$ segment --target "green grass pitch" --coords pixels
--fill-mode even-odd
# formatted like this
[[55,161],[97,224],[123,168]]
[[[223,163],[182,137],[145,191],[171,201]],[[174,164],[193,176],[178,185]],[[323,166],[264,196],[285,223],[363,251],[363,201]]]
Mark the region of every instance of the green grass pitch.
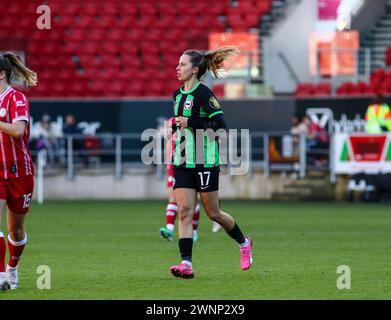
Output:
[[[215,234],[211,232],[211,223],[203,212],[200,221],[200,240],[193,248],[193,265],[196,278],[189,280],[174,278],[169,272],[168,267],[179,262],[177,235],[172,243],[159,236],[159,228],[165,224],[165,201],[129,202],[81,201],[77,202],[48,202],[41,206],[34,203],[25,223],[29,240],[20,264],[20,289],[0,293],[0,299],[223,299],[391,299],[391,207],[374,204],[279,202],[256,202],[222,201],[222,209],[232,214],[244,232],[252,236],[254,243],[254,263],[250,270],[244,271],[240,269],[238,245],[223,232]],[[51,289],[41,290],[37,288],[37,267],[45,264],[51,269]],[[336,285],[339,275],[336,268],[341,265],[348,265],[351,271],[351,290],[339,290]]]

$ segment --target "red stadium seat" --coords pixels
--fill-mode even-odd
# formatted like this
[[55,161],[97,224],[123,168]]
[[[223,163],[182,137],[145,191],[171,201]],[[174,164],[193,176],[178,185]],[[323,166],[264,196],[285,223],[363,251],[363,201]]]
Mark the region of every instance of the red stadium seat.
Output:
[[141,16],[137,21],[136,19],[135,25],[141,28],[148,28],[153,26],[156,20],[151,16]]
[[269,12],[271,8],[271,1],[255,1],[254,3],[256,6],[256,11],[260,14],[265,14]]
[[18,21],[19,19],[15,16],[5,16],[0,19],[0,27],[5,29],[9,29],[12,30],[16,26],[18,25]]
[[86,33],[85,32],[83,29],[75,28],[73,28],[70,34],[66,37],[66,41],[80,42],[84,42]]
[[140,16],[157,16],[158,14],[158,9],[156,5],[155,7],[155,3],[144,3],[146,2],[139,4],[139,8],[138,6]]
[[184,35],[182,35],[182,31],[178,29],[173,29],[166,33],[164,35],[163,41],[164,40],[171,43],[176,46],[177,44],[178,39],[182,39],[180,38]]
[[82,16],[97,16],[101,11],[101,6],[96,3],[90,3],[86,2],[81,9],[80,14]]
[[137,57],[139,56],[131,55],[126,55],[122,54],[121,57],[120,61],[121,63],[122,69],[127,70],[139,70],[141,67],[141,63],[139,58]]
[[78,48],[78,52],[81,54],[91,55],[95,55],[98,53],[100,45],[96,42],[87,41],[79,46]]
[[309,83],[299,83],[297,87],[295,92],[295,96],[302,97],[308,96],[312,96],[314,92],[314,88],[313,84]]
[[156,43],[157,43],[162,39],[164,32],[163,30],[157,29],[150,29],[149,31],[145,33],[143,39],[146,41],[150,41]]
[[135,24],[136,18],[134,15],[120,15],[116,20],[113,26],[113,27],[118,28],[130,28]]
[[157,69],[161,67],[162,63],[158,54],[152,54],[144,53],[142,57],[143,62],[143,66],[155,71]]
[[119,46],[120,48],[120,54],[122,55],[126,55],[137,56],[138,52],[138,48],[136,44],[135,43],[127,42],[121,42]]
[[66,96],[67,96],[67,90],[68,84],[65,82],[60,81],[56,81],[52,84],[51,88],[53,96],[57,97]]
[[316,85],[315,84],[313,94],[316,96],[329,96],[331,93],[331,84],[327,83],[320,83]]
[[243,15],[237,10],[230,10],[228,15],[227,18],[227,22],[228,26],[232,28],[233,30],[238,32],[247,30],[247,24],[245,20]]
[[196,15],[201,16],[202,16],[209,10],[210,4],[211,3],[201,2],[198,1],[194,3],[193,6],[195,10]]
[[107,33],[106,34],[107,39],[110,40],[114,41],[123,42],[125,41],[125,34],[126,34],[125,30],[115,28],[117,29],[112,29]]
[[346,82],[342,84],[341,85],[337,90],[337,95],[349,95],[354,86],[354,84],[350,82]]
[[176,18],[176,16],[167,14],[164,14],[166,15],[159,17],[161,18],[157,20],[155,24],[155,27],[160,29],[161,30],[166,30],[170,28],[172,26],[173,22]]
[[121,53],[120,52],[120,47],[118,42],[110,41],[104,41],[100,46],[100,52],[103,54],[112,54],[112,55]]
[[159,49],[152,41],[151,43],[147,42],[142,42],[144,43],[140,43],[140,48],[142,55],[153,55],[157,56],[159,53]]
[[217,3],[213,3],[213,5],[208,8],[208,13],[213,15],[215,16],[219,16],[226,15],[227,13],[227,5],[223,3],[219,2],[221,3],[215,2]]
[[[68,69],[63,69],[56,71],[55,79],[56,78],[60,81],[68,81],[74,77],[75,71]],[[53,80],[52,78],[51,80]]]
[[252,12],[245,14],[245,18],[247,26],[247,27],[258,28],[259,28],[260,22],[260,16],[256,13],[250,13]]
[[373,80],[378,80],[382,81],[386,75],[386,73],[384,69],[376,69],[373,73],[372,71],[371,78],[371,83],[372,81]]
[[163,2],[159,3],[159,9],[160,17],[169,16],[176,16],[178,12],[176,6],[172,4]]
[[143,88],[143,92],[144,96],[164,96],[164,83],[157,81],[152,81],[148,82],[148,85]]
[[115,16],[119,15],[121,11],[121,6],[120,8],[119,3],[110,3],[109,1],[107,2],[103,2],[102,5],[102,12],[104,12],[104,15],[107,16]]
[[140,42],[143,38],[145,29],[137,27],[132,27],[131,30],[125,30],[124,36],[124,40],[122,41],[130,42],[136,44]]
[[136,16],[136,15],[138,11],[137,7],[134,3],[124,2],[122,3],[121,3],[119,8],[119,12],[121,16]]
[[183,28],[190,29],[189,26],[191,26],[194,22],[195,19],[191,16],[183,16],[179,19],[175,20],[172,22],[175,26],[179,28]]
[[85,15],[87,16],[79,16],[76,20],[76,24],[71,26],[73,27],[71,28],[89,28],[96,25],[96,18],[95,16],[91,16]]
[[82,6],[75,3],[70,3],[63,6],[62,5],[61,11],[57,12],[62,15],[74,16],[78,14],[82,11],[83,11],[83,7]]
[[106,92],[106,96],[111,97],[120,97],[124,95],[125,91],[125,86],[127,86],[127,84],[117,79],[113,79],[111,82],[110,88],[111,89]]
[[113,16],[109,16],[103,15],[105,16],[100,16],[97,20],[96,25],[95,23],[94,27],[105,28],[105,29],[110,27],[114,26],[116,22],[116,18]]
[[58,17],[58,21],[54,22],[59,26],[65,28],[69,28],[75,25],[76,22],[80,20],[74,16],[65,15],[61,14],[62,15]]
[[87,30],[85,33],[85,39],[87,43],[91,42],[91,41],[95,42],[99,42],[103,41],[107,39],[107,33],[105,29],[99,28],[94,28]]
[[119,60],[116,56],[110,55],[105,55],[103,54],[99,56],[98,61],[100,66],[108,67],[119,70],[121,66],[121,60]]
[[124,95],[127,96],[142,96],[144,91],[145,86],[146,88],[146,83],[145,83],[142,81],[140,81],[132,80],[131,83],[130,83],[124,87]]

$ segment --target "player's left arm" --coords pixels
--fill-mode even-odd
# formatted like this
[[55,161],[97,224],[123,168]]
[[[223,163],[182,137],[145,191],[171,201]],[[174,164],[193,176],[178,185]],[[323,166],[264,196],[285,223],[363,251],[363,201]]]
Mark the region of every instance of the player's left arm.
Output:
[[202,107],[204,111],[208,114],[208,118],[196,118],[192,117],[188,118],[180,119],[181,127],[190,127],[196,129],[211,129],[215,131],[219,129],[228,129],[224,118],[224,114],[219,102],[212,92],[209,90],[203,94],[202,103]]
[[20,92],[15,92],[10,98],[9,112],[11,121],[11,123],[0,122],[0,131],[1,131],[13,137],[20,138],[24,135],[27,125],[29,121],[29,117],[28,102],[25,96]]

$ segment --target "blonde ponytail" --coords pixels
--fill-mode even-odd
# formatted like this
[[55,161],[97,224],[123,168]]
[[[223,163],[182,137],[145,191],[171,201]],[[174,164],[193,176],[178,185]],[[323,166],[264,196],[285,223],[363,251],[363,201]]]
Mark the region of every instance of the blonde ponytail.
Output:
[[[34,86],[36,85],[38,81],[36,72],[33,71],[24,65],[18,56],[12,53],[4,53],[3,57],[8,59],[11,64],[11,72],[10,77],[14,77],[19,80],[22,80],[26,82],[28,86]],[[8,81],[10,80],[9,78]]]
[[239,53],[238,48],[233,46],[223,46],[214,50],[210,50],[204,54],[196,50],[186,50],[183,54],[190,56],[190,60],[193,66],[198,66],[199,70],[196,77],[200,80],[208,69],[217,77],[219,77],[224,69],[223,65],[224,61],[229,60],[230,57]]
[[224,61],[229,60],[229,58],[233,56],[238,54],[239,52],[238,48],[234,46],[223,46],[213,50],[211,50],[205,53],[204,55],[207,61],[207,69],[209,70],[217,77],[221,76],[221,71],[225,70],[224,69]]

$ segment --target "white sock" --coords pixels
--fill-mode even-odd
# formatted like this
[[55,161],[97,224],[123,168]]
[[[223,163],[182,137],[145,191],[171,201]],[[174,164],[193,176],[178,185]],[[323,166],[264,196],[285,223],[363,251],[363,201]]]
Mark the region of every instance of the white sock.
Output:
[[188,260],[184,260],[181,262],[189,266],[190,267],[192,267],[192,262]]
[[167,229],[171,231],[174,231],[174,227],[176,227],[172,224],[167,224]]
[[240,247],[244,247],[249,245],[249,242],[246,236],[245,238],[245,242],[241,244],[240,243]]

